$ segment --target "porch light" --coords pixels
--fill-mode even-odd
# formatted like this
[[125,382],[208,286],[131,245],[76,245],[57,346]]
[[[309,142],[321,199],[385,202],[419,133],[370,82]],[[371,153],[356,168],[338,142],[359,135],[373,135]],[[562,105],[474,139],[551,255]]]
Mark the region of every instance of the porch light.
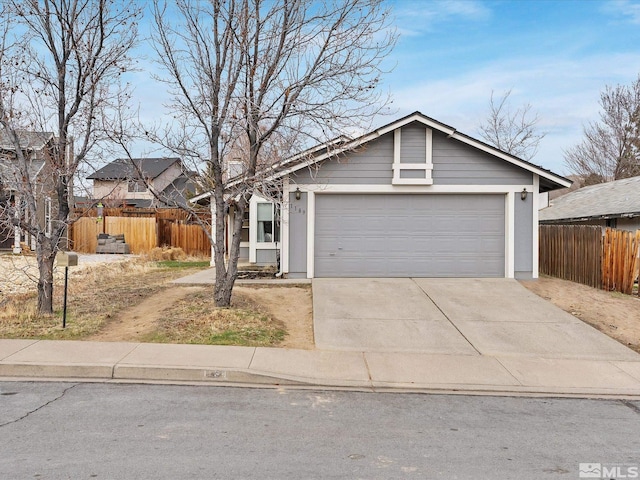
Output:
[[525,201],[527,197],[528,193],[526,188],[523,188],[522,192],[521,193],[521,200]]
[[298,186],[295,191],[295,196],[296,200],[300,200],[301,198],[301,192]]

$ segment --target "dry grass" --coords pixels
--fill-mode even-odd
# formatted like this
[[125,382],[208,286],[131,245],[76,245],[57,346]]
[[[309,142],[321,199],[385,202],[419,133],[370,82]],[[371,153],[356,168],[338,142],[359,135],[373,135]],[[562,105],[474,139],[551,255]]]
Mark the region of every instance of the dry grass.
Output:
[[[123,316],[127,317],[127,311],[153,295],[171,287],[166,282],[208,267],[208,261],[197,261],[186,257],[182,251],[159,249],[153,253],[154,262],[148,258],[116,263],[95,265],[79,270],[70,269],[66,328],[62,329],[63,284],[57,280],[54,292],[54,314],[46,316],[36,315],[36,293],[6,295],[0,301],[0,338],[61,339],[85,339],[112,328],[115,320]],[[143,341],[170,343],[188,343],[256,346],[274,346],[280,344],[286,335],[286,325],[272,316],[267,309],[254,301],[245,293],[234,293],[232,309],[215,308],[211,289],[206,289],[179,300],[152,321],[153,332],[143,337]]]
[[274,346],[282,342],[286,334],[284,323],[273,318],[268,311],[253,301],[246,294],[234,293],[231,308],[216,308],[211,292],[199,292],[175,303],[173,307],[165,311],[159,321],[157,331],[143,340],[151,342],[230,345],[255,346]]
[[186,268],[169,268],[143,261],[130,261],[111,264],[101,264],[75,272],[71,269],[69,281],[67,317],[67,329],[62,329],[63,288],[58,282],[54,291],[54,315],[40,316],[36,314],[36,293],[10,295],[3,298],[0,308],[0,338],[76,339],[80,339],[95,333],[111,318],[124,309],[141,302],[145,298],[160,290],[166,282],[199,270]]
[[184,261],[187,257],[186,253],[179,247],[154,247],[146,256],[149,260],[154,261],[170,260],[175,261]]

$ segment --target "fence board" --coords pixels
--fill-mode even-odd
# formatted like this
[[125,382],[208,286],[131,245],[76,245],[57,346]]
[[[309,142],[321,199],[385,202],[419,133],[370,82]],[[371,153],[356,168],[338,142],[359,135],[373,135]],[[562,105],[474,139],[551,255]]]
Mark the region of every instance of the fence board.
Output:
[[130,246],[131,253],[136,254],[145,253],[149,251],[157,245],[156,218],[134,217],[121,217],[109,216],[104,218],[105,228],[105,233],[113,235],[118,234],[125,234],[125,240]]
[[72,224],[70,234],[70,247],[73,251],[81,253],[95,253],[97,245],[97,236],[99,233],[103,233],[104,223],[102,222],[98,222],[96,218],[86,217],[78,219]]
[[602,288],[602,237],[601,228],[596,226],[582,226],[542,225],[539,230],[539,246],[540,272],[552,276],[588,285],[597,288]]
[[176,223],[171,223],[170,228],[171,245],[175,247],[179,247],[183,249],[187,255],[202,256],[206,256],[210,255],[211,249],[211,244],[206,234],[199,225],[187,225]]
[[604,246],[602,258],[602,288],[611,291],[617,291],[631,295],[636,278],[638,263],[638,256],[640,245],[640,230],[633,232],[624,231],[607,228],[604,235]]

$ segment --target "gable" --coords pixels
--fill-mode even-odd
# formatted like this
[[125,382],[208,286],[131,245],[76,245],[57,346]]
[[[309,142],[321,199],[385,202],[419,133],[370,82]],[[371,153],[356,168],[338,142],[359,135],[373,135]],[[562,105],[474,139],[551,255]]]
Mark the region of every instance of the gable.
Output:
[[294,182],[302,184],[359,184],[382,185],[486,185],[497,184],[506,185],[529,184],[533,183],[533,176],[531,172],[453,138],[444,133],[427,127],[419,122],[414,122],[390,131],[358,147],[353,151],[342,154],[336,158],[330,158],[297,171],[293,175]]
[[507,185],[532,184],[532,173],[524,169],[509,163],[488,153],[451,138],[440,132],[433,132],[433,144],[434,184],[447,185],[457,184],[464,185],[478,184],[483,185],[494,184]]

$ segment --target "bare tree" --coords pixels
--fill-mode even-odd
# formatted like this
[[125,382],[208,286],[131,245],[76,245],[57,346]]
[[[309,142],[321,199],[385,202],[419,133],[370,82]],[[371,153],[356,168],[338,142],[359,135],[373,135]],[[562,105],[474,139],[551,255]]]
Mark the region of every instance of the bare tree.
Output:
[[640,76],[631,85],[611,87],[607,86],[601,94],[600,99],[601,112],[599,121],[592,122],[583,128],[584,139],[577,145],[565,151],[565,163],[571,171],[586,178],[600,178],[602,182],[615,180],[640,175]]
[[[213,0],[197,2],[179,0],[172,6],[157,0],[153,4],[156,27],[153,43],[166,76],[161,79],[171,87],[173,95],[172,112],[176,122],[164,133],[147,130],[147,134],[183,158],[193,160],[195,166],[200,165],[204,187],[212,192],[213,216],[210,240],[213,244],[216,279],[214,296],[217,306],[229,306],[236,276],[243,216],[253,192],[269,195],[275,186],[265,184],[267,167],[282,158],[282,150],[291,151],[365,125],[388,104],[377,88],[382,72],[381,63],[395,43],[396,34],[389,27],[388,13],[378,0],[283,0],[268,2],[257,0]],[[232,204],[236,213],[228,265],[225,261],[225,213]],[[225,173],[233,158],[240,160],[244,168],[241,180],[230,184]]]
[[[73,177],[79,165],[86,160],[92,148],[104,138],[103,131],[110,121],[110,113],[118,96],[115,92],[120,88],[120,75],[132,66],[129,54],[137,39],[137,20],[142,13],[136,2],[115,2],[111,0],[8,0],[5,4],[18,25],[14,32],[21,35],[2,64],[2,90],[0,100],[0,127],[11,144],[10,153],[20,180],[11,187],[17,190],[18,201],[7,211],[13,223],[35,238],[39,274],[38,287],[38,312],[53,313],[53,265],[56,254],[71,222],[70,201]],[[51,185],[46,193],[52,197],[51,220],[48,230],[36,216],[40,194],[33,189],[37,181],[29,167],[33,155],[23,141],[24,132],[50,132],[55,140],[40,155]]]
[[537,153],[539,144],[546,134],[539,131],[537,126],[540,119],[537,113],[532,112],[531,104],[526,104],[519,108],[513,110],[509,103],[509,98],[511,94],[511,90],[505,92],[499,100],[494,99],[494,92],[491,93],[489,113],[485,121],[479,128],[479,134],[486,142],[501,150],[517,157],[530,161]]

